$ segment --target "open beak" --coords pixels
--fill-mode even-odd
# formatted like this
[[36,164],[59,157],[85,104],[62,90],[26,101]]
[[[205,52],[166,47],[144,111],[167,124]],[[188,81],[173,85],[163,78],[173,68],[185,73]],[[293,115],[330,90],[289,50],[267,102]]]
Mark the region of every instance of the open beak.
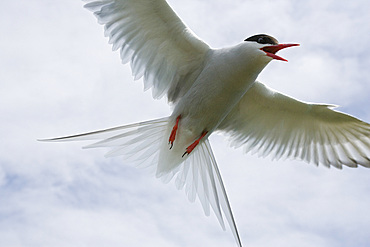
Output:
[[287,62],[287,60],[281,57],[276,55],[275,53],[282,49],[294,46],[299,46],[299,44],[280,44],[276,45],[271,45],[260,48],[260,50],[264,51],[266,54],[268,56],[274,59],[285,61]]

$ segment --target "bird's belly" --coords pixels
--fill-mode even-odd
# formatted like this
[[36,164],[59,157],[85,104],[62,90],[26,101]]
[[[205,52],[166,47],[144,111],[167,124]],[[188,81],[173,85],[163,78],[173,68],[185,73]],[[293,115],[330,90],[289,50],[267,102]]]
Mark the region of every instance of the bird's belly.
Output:
[[241,98],[254,82],[248,83],[244,83],[244,85],[234,90],[233,87],[225,88],[214,88],[208,87],[207,90],[198,89],[187,95],[182,99],[176,107],[171,117],[175,119],[179,116],[181,116],[179,127],[180,130],[186,131],[188,135],[193,135],[193,138],[197,138],[205,131],[209,132],[210,135],[239,101]]

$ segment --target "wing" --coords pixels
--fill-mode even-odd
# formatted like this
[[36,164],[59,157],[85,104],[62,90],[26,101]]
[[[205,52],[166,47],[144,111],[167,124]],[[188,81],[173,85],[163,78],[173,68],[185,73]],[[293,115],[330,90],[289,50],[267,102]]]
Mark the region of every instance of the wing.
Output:
[[130,61],[133,74],[136,80],[144,76],[144,86],[145,90],[152,88],[153,98],[160,98],[167,93],[169,102],[174,102],[185,93],[191,86],[201,70],[205,55],[210,47],[195,36],[184,24],[170,7],[165,0],[89,0],[83,0],[89,2],[84,6],[93,12],[97,18],[99,23],[104,25],[105,29],[105,35],[109,37],[109,43],[113,45],[113,50],[120,50],[120,55],[123,63]]
[[219,126],[219,130],[226,131],[231,134],[233,146],[245,145],[247,151],[256,151],[264,157],[272,153],[276,159],[284,157],[296,158],[330,167],[330,165],[340,168],[344,165],[351,167],[363,166],[370,167],[370,125],[358,119],[340,112],[332,110],[334,106],[304,103],[270,89],[257,81],[252,88],[246,93],[238,104]]

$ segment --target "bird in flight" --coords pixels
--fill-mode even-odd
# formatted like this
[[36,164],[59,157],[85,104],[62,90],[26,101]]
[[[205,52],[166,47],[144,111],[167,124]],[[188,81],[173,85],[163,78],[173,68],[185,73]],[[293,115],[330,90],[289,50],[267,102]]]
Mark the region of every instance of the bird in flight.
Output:
[[137,166],[151,166],[155,168],[157,177],[167,182],[174,178],[178,189],[184,189],[190,201],[199,199],[206,215],[213,211],[224,230],[226,220],[238,245],[242,246],[240,238],[220,174],[208,138],[214,131],[221,131],[229,135],[235,147],[244,146],[247,151],[257,150],[263,155],[271,154],[276,158],[297,158],[316,165],[333,166],[340,169],[344,166],[354,167],[361,166],[370,167],[370,125],[352,116],[336,111],[333,105],[306,103],[275,91],[257,80],[259,74],[271,60],[287,61],[276,54],[279,51],[299,44],[281,44],[273,37],[263,34],[254,35],[234,46],[218,49],[212,48],[194,34],[182,21],[164,0],[85,0],[87,9],[93,12],[104,29],[114,50],[119,50],[123,63],[130,62],[135,80],[143,78],[145,90],[150,89],[155,100],[165,96],[174,109],[169,117],[82,134],[58,138],[48,139],[48,141],[96,140],[86,148],[105,147],[111,148],[106,157],[122,155]]

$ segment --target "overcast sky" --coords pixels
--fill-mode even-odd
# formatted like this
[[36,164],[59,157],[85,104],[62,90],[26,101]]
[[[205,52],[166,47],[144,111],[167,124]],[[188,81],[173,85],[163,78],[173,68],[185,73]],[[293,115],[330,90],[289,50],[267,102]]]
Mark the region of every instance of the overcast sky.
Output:
[[[90,246],[128,246],[132,247],[155,246],[167,247],[180,246],[236,246],[230,230],[223,232],[214,215],[206,217],[199,202],[189,203],[183,191],[177,191],[173,183],[163,184],[146,171],[131,167],[122,157],[104,159],[104,149],[79,149],[86,143],[40,143],[36,139],[74,134],[167,116],[171,113],[165,100],[153,101],[150,91],[143,93],[142,81],[133,82],[129,65],[121,65],[118,52],[112,52],[103,31],[92,14],[83,8],[83,2],[76,0],[51,1],[43,0],[6,1],[0,10],[0,146],[0,246],[14,247],[27,246]],[[325,0],[258,0],[207,1],[203,0],[170,0],[170,4],[192,30],[213,47],[233,45],[254,34],[267,33],[284,42],[301,43],[300,47],[284,50],[280,54],[290,62],[272,61],[259,76],[260,80],[274,89],[306,101],[340,105],[340,109],[370,123],[370,2],[366,0],[347,1]],[[363,168],[336,170],[297,161],[274,161],[243,153],[243,149],[230,149],[224,135],[210,137],[244,246],[325,247],[370,246],[370,170]]]

